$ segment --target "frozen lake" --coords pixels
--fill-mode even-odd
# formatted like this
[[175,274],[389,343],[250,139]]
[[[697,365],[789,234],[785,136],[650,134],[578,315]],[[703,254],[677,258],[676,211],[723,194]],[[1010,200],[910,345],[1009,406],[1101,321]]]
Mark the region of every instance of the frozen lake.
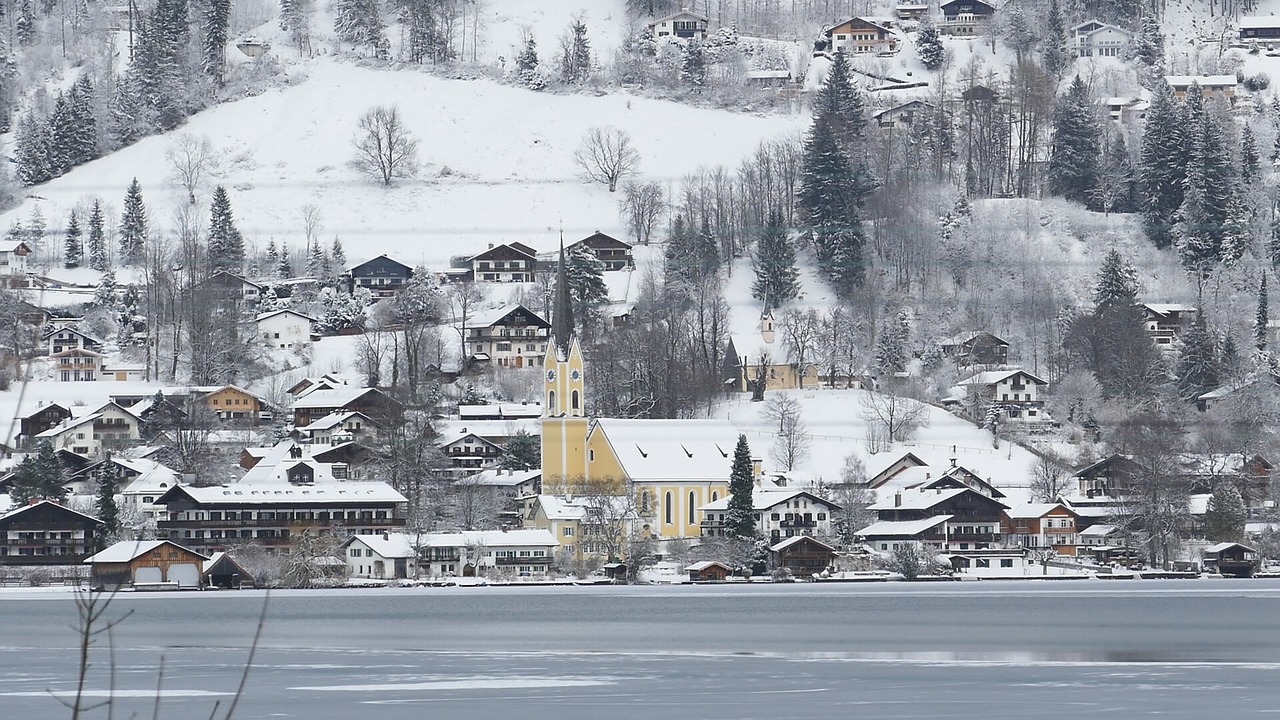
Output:
[[[463,588],[282,592],[272,594],[264,638],[236,717],[332,719],[432,718],[660,718],[1021,718],[1048,715],[1127,717],[1153,713],[1180,718],[1272,716],[1280,706],[1280,582],[1268,580],[1013,583],[546,588]],[[160,718],[208,718],[215,701],[225,708],[237,684],[263,598],[262,592],[118,595],[111,614],[132,613],[114,632],[116,717],[152,717],[159,662],[164,658]],[[0,593],[0,719],[69,717],[50,693],[71,689],[74,661],[73,607],[69,593]],[[89,686],[99,699],[111,686],[105,647],[95,656]]]

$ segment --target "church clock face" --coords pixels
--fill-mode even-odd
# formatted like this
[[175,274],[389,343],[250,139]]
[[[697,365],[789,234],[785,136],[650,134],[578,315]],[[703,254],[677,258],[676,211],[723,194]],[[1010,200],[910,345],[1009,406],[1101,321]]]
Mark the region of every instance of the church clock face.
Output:
[[547,382],[554,382],[556,378],[556,374],[555,370],[549,370],[546,374]]
[[576,369],[571,372],[571,379],[576,382],[581,380],[581,372]]

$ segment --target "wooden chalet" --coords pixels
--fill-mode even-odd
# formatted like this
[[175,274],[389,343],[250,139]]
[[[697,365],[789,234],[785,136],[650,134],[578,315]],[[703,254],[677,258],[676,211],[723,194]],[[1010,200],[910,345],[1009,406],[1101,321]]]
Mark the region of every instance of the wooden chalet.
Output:
[[472,269],[472,276],[475,281],[492,282],[532,282],[537,268],[537,252],[532,248],[517,241],[496,246],[492,244],[483,252],[468,259]]
[[632,245],[601,232],[597,232],[567,247],[566,252],[579,245],[584,245],[589,248],[599,261],[603,264],[606,271],[626,270],[634,267],[634,259],[632,253]]
[[214,552],[203,566],[203,577],[205,587],[227,589],[239,589],[245,587],[252,587],[257,584],[254,578],[229,552]]
[[670,37],[705,40],[708,35],[709,17],[685,9],[651,21],[647,26],[655,38]]
[[204,585],[204,565],[211,558],[207,556],[168,540],[130,540],[117,543],[82,561],[91,566],[91,584],[95,589],[110,590],[131,587],[136,590],[147,589],[202,589]]
[[13,510],[0,516],[0,565],[63,565],[80,564],[96,547],[104,525],[95,518],[46,500]]
[[973,331],[952,336],[941,341],[939,345],[944,355],[954,359],[960,366],[985,365],[1007,365],[1009,343],[991,333],[983,331]]
[[834,564],[836,553],[835,548],[811,536],[797,535],[780,541],[769,548],[773,567],[787,570],[795,577],[809,578],[826,570]]
[[1237,577],[1251,577],[1256,570],[1261,556],[1256,549],[1239,543],[1223,542],[1205,548],[1203,558],[1203,565],[1206,571]]
[[899,46],[899,38],[892,30],[881,23],[862,17],[854,17],[826,30],[824,35],[833,51],[854,54],[867,54],[886,55],[897,53]]
[[951,0],[940,4],[940,9],[944,17],[944,21],[939,28],[944,34],[966,37],[978,35],[985,26],[994,19],[996,11],[994,6],[982,0]]
[[698,583],[723,582],[734,574],[732,568],[726,564],[718,561],[701,561],[683,568],[689,575],[691,582]]
[[72,416],[71,410],[66,406],[56,403],[48,403],[40,406],[26,415],[18,418],[19,422],[18,445],[24,448],[37,435],[61,424]]
[[390,258],[384,254],[354,266],[347,271],[345,278],[349,293],[358,288],[365,288],[378,298],[392,297],[409,282],[413,275],[413,268]]

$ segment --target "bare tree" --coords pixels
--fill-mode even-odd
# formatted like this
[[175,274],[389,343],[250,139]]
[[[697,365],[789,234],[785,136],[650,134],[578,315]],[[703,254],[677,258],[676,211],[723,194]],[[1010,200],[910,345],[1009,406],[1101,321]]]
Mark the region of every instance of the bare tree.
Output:
[[784,393],[775,393],[766,400],[763,409],[765,416],[778,424],[778,432],[782,433],[788,423],[799,417],[802,409],[801,403],[792,396]]
[[316,242],[319,230],[321,226],[321,208],[315,204],[307,204],[301,208],[303,228],[307,246],[309,247]]
[[804,378],[811,358],[816,351],[822,332],[822,325],[816,310],[812,308],[805,310],[790,308],[784,312],[780,322],[784,344],[788,349],[795,364],[799,387],[803,389]]
[[1046,454],[1039,456],[1033,468],[1031,483],[1031,493],[1036,500],[1042,502],[1054,502],[1069,490],[1071,485],[1071,475],[1066,466],[1056,458]]
[[448,496],[449,504],[446,512],[458,530],[478,530],[493,529],[499,526],[498,518],[505,505],[504,500],[494,486],[483,483],[481,478],[478,474],[457,480],[450,485]]
[[833,485],[820,482],[815,493],[833,503],[839,508],[833,509],[831,518],[832,531],[841,544],[852,545],[856,539],[856,533],[874,522],[876,514],[867,508],[876,502],[876,493],[867,486],[867,476],[865,464],[859,454],[855,452],[847,455],[841,469],[839,482]]
[[771,449],[771,459],[786,471],[790,471],[807,457],[811,439],[802,417],[798,413],[783,420],[782,428],[779,432]]
[[474,315],[476,305],[484,300],[484,293],[476,284],[463,282],[453,284],[448,286],[446,293],[459,339],[461,368],[466,368],[468,353],[466,338],[466,328],[469,318]]
[[660,184],[656,182],[639,183],[628,181],[623,184],[623,197],[620,201],[620,208],[624,221],[638,243],[649,244],[654,229],[661,218],[667,207],[665,192]]
[[591,181],[607,184],[610,192],[615,192],[620,181],[624,178],[638,172],[640,161],[639,155],[632,145],[631,137],[626,131],[610,126],[597,126],[589,129],[584,137],[580,148],[575,152],[574,160],[585,178]]
[[860,417],[874,427],[881,429],[890,442],[901,442],[910,440],[920,428],[929,426],[929,408],[922,403],[890,393],[866,392],[861,401],[862,412]]
[[190,204],[194,205],[197,201],[197,192],[204,177],[216,164],[216,152],[208,136],[196,136],[189,133],[182,133],[166,148],[166,157],[173,179],[187,191]]
[[359,120],[358,130],[353,142],[357,152],[353,164],[358,170],[378,180],[385,186],[390,186],[395,179],[413,176],[417,171],[417,143],[405,126],[396,105],[374,107],[364,113]]

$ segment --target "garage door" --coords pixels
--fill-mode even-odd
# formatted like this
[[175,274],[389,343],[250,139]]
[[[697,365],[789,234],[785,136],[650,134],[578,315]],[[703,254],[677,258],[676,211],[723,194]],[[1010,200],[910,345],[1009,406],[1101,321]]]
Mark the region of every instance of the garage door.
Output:
[[192,588],[199,587],[200,572],[195,564],[174,564],[169,567],[167,579],[171,582],[177,582],[181,588]]
[[158,567],[140,567],[135,570],[134,583],[157,583],[163,580],[161,569]]

